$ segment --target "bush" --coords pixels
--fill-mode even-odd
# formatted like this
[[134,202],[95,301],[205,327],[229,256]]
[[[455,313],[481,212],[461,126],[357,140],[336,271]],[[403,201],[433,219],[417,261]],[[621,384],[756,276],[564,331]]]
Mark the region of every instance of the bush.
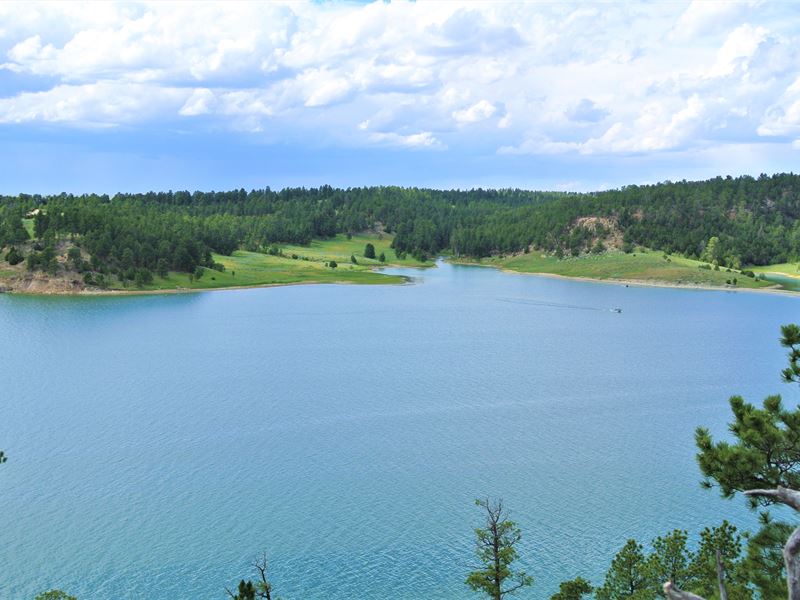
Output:
[[374,245],[371,243],[367,243],[365,247],[364,253],[364,257],[368,259],[375,259],[376,257]]
[[12,246],[9,250],[5,257],[5,259],[8,263],[12,265],[16,265],[22,262],[24,258],[20,252],[16,248]]
[[358,264],[356,258],[352,253],[350,259],[352,264]]
[[332,268],[336,268],[338,267],[338,263],[334,260],[331,260],[328,264],[329,267]]
[[386,261],[386,257],[384,252],[381,252],[381,253],[378,258],[378,259],[381,263],[385,263]]

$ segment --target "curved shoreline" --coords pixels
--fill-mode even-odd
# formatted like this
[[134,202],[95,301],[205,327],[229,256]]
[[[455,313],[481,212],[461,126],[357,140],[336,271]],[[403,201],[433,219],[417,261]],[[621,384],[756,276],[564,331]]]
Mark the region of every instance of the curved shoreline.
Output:
[[460,261],[451,264],[495,269],[504,273],[549,278],[615,285],[677,289],[736,293],[740,292],[757,293],[762,293],[785,296],[800,297],[800,292],[774,287],[759,288],[725,287],[702,284],[692,284],[676,283],[667,281],[606,278],[602,279],[583,276],[575,276],[541,272],[529,272],[519,271],[502,266]]
[[[111,290],[93,289],[84,289],[77,291],[31,291],[9,289],[2,292],[17,296],[70,297],[107,297],[183,294],[306,285],[415,285],[414,277],[398,275],[405,280],[401,282],[378,282],[365,284],[351,281],[303,281],[279,283],[270,283],[202,288],[185,288],[142,290],[115,289]],[[800,292],[776,287],[757,288],[727,287],[700,284],[678,283],[666,281],[606,278],[602,279],[584,276],[563,275],[554,273],[517,271],[503,266],[482,264],[477,262],[453,261],[447,258],[442,258],[451,265],[490,268],[509,274],[551,278],[609,285],[677,289],[737,293],[742,292],[767,294],[796,297],[800,297]],[[394,267],[390,264],[387,268],[410,268],[425,269],[431,266],[409,267]]]
[[147,290],[135,289],[131,290],[109,289],[82,289],[78,291],[57,291],[47,292],[43,291],[5,290],[0,293],[16,296],[35,297],[110,297],[160,295],[188,294],[208,292],[225,291],[265,288],[310,285],[407,285],[414,283],[413,278],[398,275],[405,280],[400,282],[372,283],[363,283],[343,280],[339,281],[304,281],[277,283],[270,283],[202,288],[178,288]]

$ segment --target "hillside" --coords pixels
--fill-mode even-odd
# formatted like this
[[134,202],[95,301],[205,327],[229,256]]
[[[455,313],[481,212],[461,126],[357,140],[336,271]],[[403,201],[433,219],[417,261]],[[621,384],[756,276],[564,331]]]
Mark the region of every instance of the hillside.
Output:
[[[243,284],[245,270],[259,264],[245,285],[332,281],[386,281],[371,269],[382,264],[425,264],[438,254],[448,254],[460,260],[479,261],[518,270],[600,278],[658,280],[681,284],[734,285],[760,288],[770,285],[756,278],[756,270],[776,285],[793,287],[794,277],[769,266],[795,264],[800,257],[800,177],[791,173],[771,176],[722,178],[699,182],[668,182],[586,194],[476,189],[467,191],[388,187],[338,189],[329,187],[219,192],[174,192],[106,195],[10,196],[0,197],[0,276],[5,286],[19,289],[22,281],[59,280],[56,289],[163,289],[220,287]],[[384,262],[362,256],[368,239],[384,244]],[[669,255],[669,262],[642,265],[646,250]],[[347,269],[331,269],[330,261],[349,264]],[[229,272],[242,273],[235,284]],[[355,241],[338,249],[341,240]]]

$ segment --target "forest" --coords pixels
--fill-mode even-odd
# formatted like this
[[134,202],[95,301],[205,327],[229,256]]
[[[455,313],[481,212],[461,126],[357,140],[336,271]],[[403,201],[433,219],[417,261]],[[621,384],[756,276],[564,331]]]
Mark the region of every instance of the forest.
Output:
[[107,195],[20,195],[0,197],[0,256],[13,265],[25,261],[29,269],[47,272],[59,268],[55,258],[58,242],[68,240],[77,248],[70,256],[71,265],[90,285],[112,275],[123,281],[147,282],[170,271],[192,273],[199,268],[219,268],[211,254],[229,255],[237,249],[266,252],[282,244],[304,244],[342,234],[370,231],[390,232],[397,257],[408,255],[424,260],[440,253],[477,258],[538,250],[559,257],[616,249],[631,253],[637,246],[699,259],[730,268],[796,261],[800,255],[800,175],[788,174],[716,178],[699,182],[666,182],[591,193],[539,192],[511,189],[440,190],[386,186],[339,189],[333,187],[244,190],[222,192],[178,191]]

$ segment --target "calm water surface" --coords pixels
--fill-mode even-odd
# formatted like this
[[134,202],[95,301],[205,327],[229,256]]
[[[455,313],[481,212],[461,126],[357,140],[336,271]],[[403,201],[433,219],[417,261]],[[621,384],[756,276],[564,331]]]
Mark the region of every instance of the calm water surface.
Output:
[[523,563],[536,582],[521,598],[548,598],[560,580],[581,575],[599,584],[611,558],[629,536],[645,541],[676,527],[697,531],[727,518],[748,528],[757,522],[741,500],[725,501],[699,487],[692,432],[701,423],[724,436],[728,396],[739,393],[754,401],[779,391],[792,406],[800,400],[797,390],[778,381],[786,357],[777,342],[780,324],[800,320],[800,298],[756,294],[639,288],[503,274],[495,270],[444,265],[428,271],[401,271],[419,278],[416,286],[305,286],[169,296],[108,298],[45,298],[0,296],[0,445],[11,458],[0,470],[0,599],[28,599],[48,587],[61,587],[83,599],[222,599],[223,588],[250,574],[249,561],[262,550],[268,550],[275,589],[286,599],[449,599],[474,597],[462,583],[473,563],[472,530],[481,517],[473,498],[502,495],[524,532]]

